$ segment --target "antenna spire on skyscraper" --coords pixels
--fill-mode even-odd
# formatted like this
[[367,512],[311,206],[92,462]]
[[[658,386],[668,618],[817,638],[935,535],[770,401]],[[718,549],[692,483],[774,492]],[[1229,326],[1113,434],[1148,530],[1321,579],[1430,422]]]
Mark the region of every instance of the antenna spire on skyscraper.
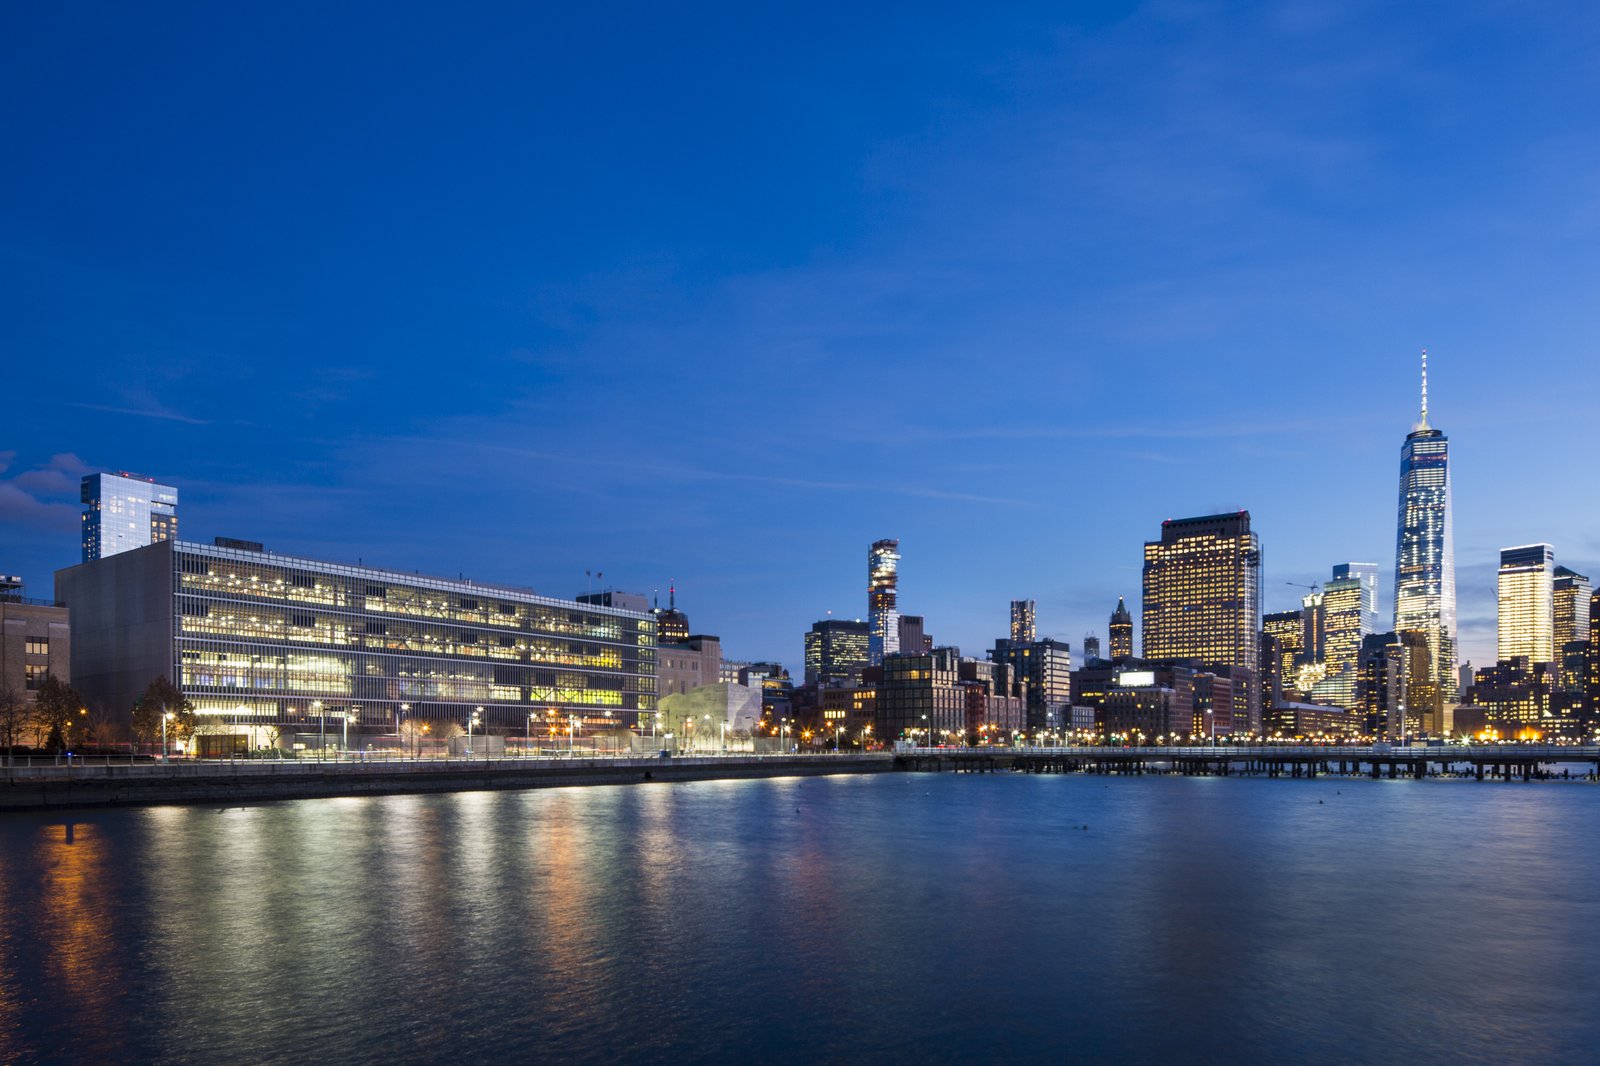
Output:
[[1428,429],[1427,363],[1428,351],[1424,347],[1421,351],[1421,406],[1420,411],[1421,417],[1419,429]]

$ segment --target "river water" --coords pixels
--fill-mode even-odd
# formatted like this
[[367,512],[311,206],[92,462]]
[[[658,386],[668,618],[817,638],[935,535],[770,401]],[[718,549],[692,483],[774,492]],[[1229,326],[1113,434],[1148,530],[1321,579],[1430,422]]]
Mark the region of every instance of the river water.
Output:
[[1590,784],[895,774],[285,802],[231,809],[171,808],[0,817],[0,1062],[237,1062],[688,1061],[719,1062],[1058,1060],[1069,1057],[1163,1062],[1596,1061],[1600,1046],[1600,788]]

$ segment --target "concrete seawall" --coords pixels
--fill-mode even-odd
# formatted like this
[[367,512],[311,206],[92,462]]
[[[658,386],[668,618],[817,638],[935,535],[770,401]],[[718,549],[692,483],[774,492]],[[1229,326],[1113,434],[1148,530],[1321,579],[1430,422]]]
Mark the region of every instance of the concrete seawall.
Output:
[[187,804],[228,804],[309,798],[449,792],[887,772],[896,768],[890,755],[846,755],[556,759],[362,763],[197,763],[21,768],[0,771],[0,812],[56,809]]

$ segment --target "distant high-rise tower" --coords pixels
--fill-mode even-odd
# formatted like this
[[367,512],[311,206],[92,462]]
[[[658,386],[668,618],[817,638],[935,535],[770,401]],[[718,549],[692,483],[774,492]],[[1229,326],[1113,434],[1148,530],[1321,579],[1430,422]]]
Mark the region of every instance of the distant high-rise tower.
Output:
[[885,656],[899,652],[899,614],[897,607],[898,563],[900,559],[897,539],[884,539],[874,542],[869,549],[868,621],[870,628],[869,659],[872,665],[879,665]]
[[1118,604],[1110,617],[1109,628],[1109,646],[1112,659],[1127,658],[1133,656],[1133,627],[1131,615],[1127,608],[1123,597],[1119,597]]
[[1163,522],[1161,540],[1145,543],[1143,575],[1142,650],[1145,659],[1191,659],[1210,666],[1226,666],[1245,673],[1249,715],[1234,712],[1235,731],[1258,734],[1261,724],[1260,692],[1254,676],[1260,665],[1259,644],[1262,622],[1260,594],[1261,544],[1251,527],[1248,511]]
[[1305,696],[1299,688],[1299,672],[1305,644],[1305,625],[1303,611],[1298,610],[1268,614],[1263,617],[1263,637],[1270,639],[1275,651],[1274,658],[1263,657],[1264,670],[1270,670],[1272,676],[1264,679],[1264,690],[1273,689],[1275,698],[1296,702]]
[[1332,579],[1323,586],[1321,609],[1323,678],[1313,686],[1312,697],[1315,702],[1356,710],[1362,640],[1372,634],[1376,611],[1376,564],[1347,563],[1334,565]]
[[1554,572],[1553,593],[1554,641],[1557,650],[1568,643],[1590,640],[1589,603],[1592,592],[1590,579],[1564,566],[1557,566]]
[[1455,699],[1457,626],[1450,483],[1447,436],[1428,424],[1426,351],[1423,352],[1421,417],[1402,445],[1396,552],[1394,625],[1396,633],[1420,632],[1428,648],[1429,678],[1408,677],[1411,712],[1421,714],[1430,709],[1416,707],[1417,697],[1423,694],[1422,686],[1433,686],[1430,697],[1442,703]]
[[669,586],[669,606],[665,611],[656,606],[652,611],[657,621],[657,639],[660,644],[682,643],[687,642],[690,636],[689,623],[685,614],[675,608],[675,584]]
[[1501,550],[1498,580],[1498,632],[1497,657],[1501,662],[1524,656],[1534,663],[1552,663],[1557,661],[1555,655],[1553,597],[1555,570],[1553,546],[1546,544],[1535,544]]
[[1095,635],[1085,635],[1082,644],[1084,662],[1101,658],[1102,650],[1100,638]]
[[1036,604],[1034,600],[1011,600],[1010,611],[1010,626],[1011,640],[1015,643],[1028,643],[1036,640]]
[[149,479],[124,472],[92,474],[82,478],[80,497],[85,507],[82,518],[82,560],[89,562],[152,544],[176,538],[178,493],[175,487],[159,484]]
[[1563,566],[1556,566],[1553,586],[1554,646],[1561,663],[1559,683],[1562,692],[1582,692],[1590,647],[1591,628],[1589,617],[1589,607],[1592,591],[1590,579]]

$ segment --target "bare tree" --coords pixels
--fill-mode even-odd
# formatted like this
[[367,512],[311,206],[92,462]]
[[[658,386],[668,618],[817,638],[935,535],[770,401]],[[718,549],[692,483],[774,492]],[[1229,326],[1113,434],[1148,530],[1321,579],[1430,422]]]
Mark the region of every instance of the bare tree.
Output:
[[13,764],[13,750],[31,724],[32,708],[22,693],[8,683],[0,683],[0,746],[5,749],[7,767]]

